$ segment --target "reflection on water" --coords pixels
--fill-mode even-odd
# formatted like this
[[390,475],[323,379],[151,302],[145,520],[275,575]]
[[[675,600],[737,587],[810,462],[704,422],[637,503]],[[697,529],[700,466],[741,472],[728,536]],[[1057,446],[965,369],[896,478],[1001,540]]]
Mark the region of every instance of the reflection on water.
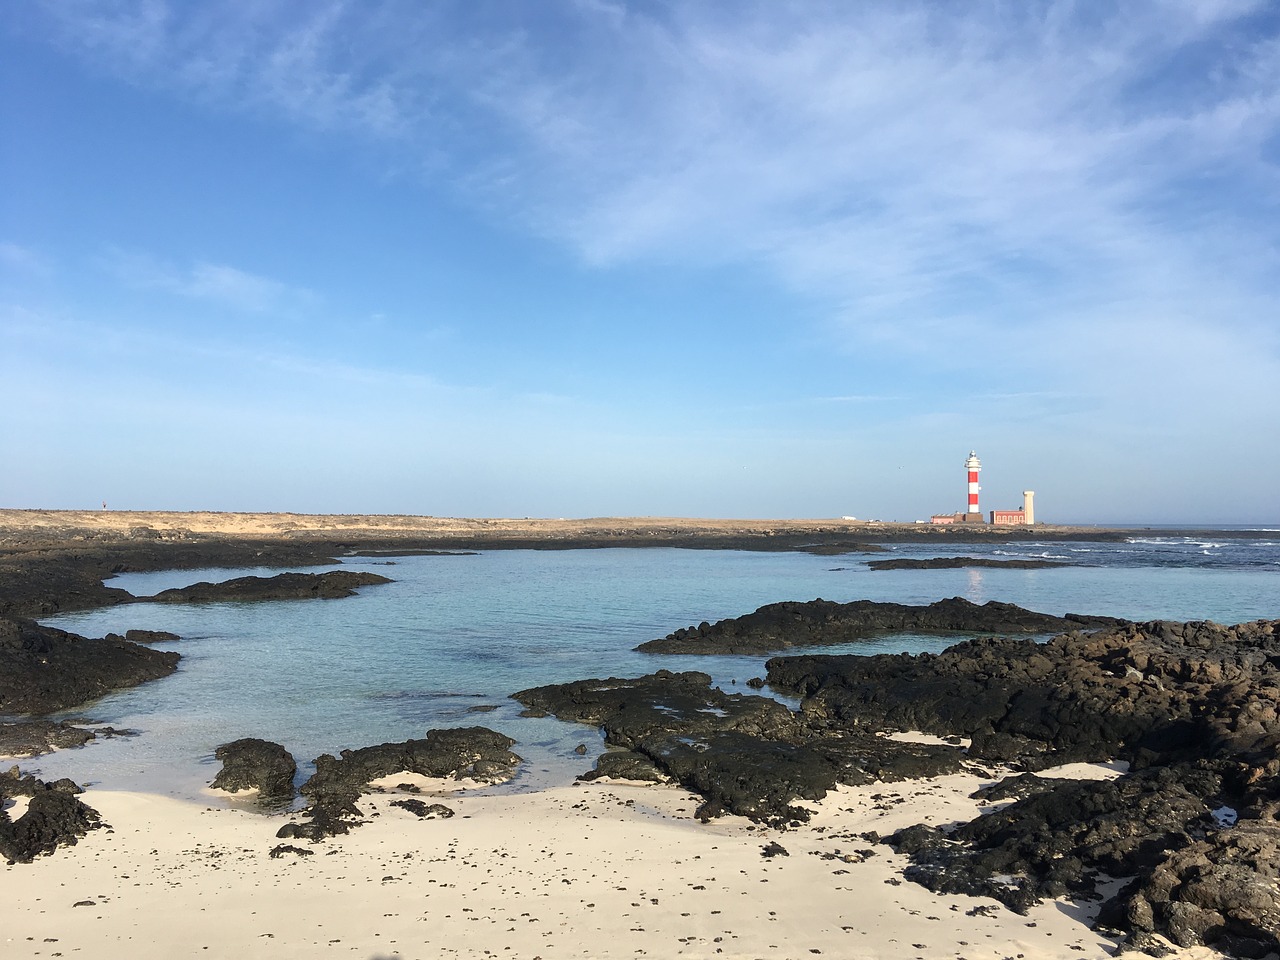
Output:
[[969,568],[966,570],[967,576],[967,585],[966,598],[976,603],[985,603],[987,599],[983,592],[983,574],[981,568]]

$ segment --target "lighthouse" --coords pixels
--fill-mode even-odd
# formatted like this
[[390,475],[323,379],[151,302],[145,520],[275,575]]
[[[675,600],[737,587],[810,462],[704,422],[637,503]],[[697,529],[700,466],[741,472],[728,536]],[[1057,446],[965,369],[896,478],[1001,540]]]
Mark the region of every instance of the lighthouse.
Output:
[[979,505],[979,473],[981,469],[981,463],[975,452],[971,451],[965,463],[967,472],[968,492],[968,499],[966,520],[972,521],[982,519]]

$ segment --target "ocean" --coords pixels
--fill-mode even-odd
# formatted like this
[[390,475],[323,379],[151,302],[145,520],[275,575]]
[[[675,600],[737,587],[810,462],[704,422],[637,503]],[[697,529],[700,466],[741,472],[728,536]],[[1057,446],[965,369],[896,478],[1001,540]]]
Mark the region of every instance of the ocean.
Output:
[[[654,656],[633,652],[633,646],[685,626],[745,614],[764,604],[785,600],[872,600],[922,604],[957,595],[978,603],[996,599],[1050,614],[1091,613],[1135,619],[1212,620],[1227,623],[1280,616],[1280,531],[1260,529],[1227,537],[1145,535],[1118,542],[894,545],[884,553],[819,556],[806,553],[672,549],[494,550],[471,555],[347,558],[341,567],[378,573],[395,580],[349,599],[184,605],[142,603],[47,618],[44,623],[91,637],[136,628],[173,631],[183,638],[168,646],[184,655],[176,674],[60,715],[137,731],[137,736],[106,739],[21,763],[24,770],[110,789],[141,790],[212,802],[202,791],[220,768],[212,753],[219,744],[250,735],[280,742],[297,757],[304,777],[318,754],[415,737],[434,727],[484,725],[512,736],[525,763],[515,780],[494,790],[525,791],[568,782],[589,768],[603,744],[597,730],[548,718],[524,718],[508,694],[530,686],[592,677],[635,676],[661,669],[706,671],[727,691],[751,693],[745,681],[763,674],[765,657]],[[869,570],[866,560],[937,556],[1062,560],[1071,566],[1045,569]],[[122,575],[110,583],[140,596],[200,581],[279,573],[279,569],[214,569]],[[958,638],[904,633],[825,651],[862,653],[938,651]]]

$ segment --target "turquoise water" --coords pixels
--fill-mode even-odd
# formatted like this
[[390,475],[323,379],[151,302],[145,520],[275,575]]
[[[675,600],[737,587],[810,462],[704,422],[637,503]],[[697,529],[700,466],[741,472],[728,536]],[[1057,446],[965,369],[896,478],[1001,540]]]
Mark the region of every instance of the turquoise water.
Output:
[[[380,573],[395,580],[343,600],[190,605],[139,604],[50,618],[46,623],[92,637],[134,628],[171,630],[184,638],[171,646],[184,655],[178,673],[169,678],[108,697],[73,714],[141,732],[136,738],[105,740],[23,764],[25,768],[109,787],[196,796],[218,769],[211,756],[216,745],[247,735],[282,742],[304,764],[320,753],[419,736],[432,727],[483,724],[518,739],[516,751],[530,761],[510,789],[532,789],[570,779],[592,763],[572,751],[581,742],[595,755],[601,739],[588,727],[522,717],[508,694],[528,686],[598,676],[634,676],[661,668],[705,670],[727,689],[750,693],[744,681],[763,674],[764,657],[676,657],[635,654],[633,646],[690,624],[730,617],[779,600],[886,600],[918,604],[958,595],[979,603],[995,599],[1050,613],[1082,612],[1140,619],[1212,619],[1224,622],[1280,617],[1280,541],[1258,538],[1221,541],[1153,537],[1125,544],[945,545],[896,548],[888,553],[823,557],[806,554],[662,549],[483,552],[474,556],[398,557],[391,562],[351,558],[344,567]],[[1062,557],[1079,566],[1040,570],[870,571],[864,561],[889,556]],[[280,571],[240,569],[123,575],[110,582],[140,596],[188,583]],[[856,653],[939,650],[955,640],[905,634],[856,645]]]

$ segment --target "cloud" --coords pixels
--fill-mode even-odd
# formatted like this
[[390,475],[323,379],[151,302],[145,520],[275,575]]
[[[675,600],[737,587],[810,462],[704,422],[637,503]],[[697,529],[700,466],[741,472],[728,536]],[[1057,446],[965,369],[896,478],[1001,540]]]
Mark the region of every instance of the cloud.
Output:
[[27,276],[44,279],[53,275],[53,266],[44,256],[31,249],[12,242],[0,242],[0,268]]
[[160,290],[186,298],[210,302],[248,313],[292,316],[316,304],[319,298],[310,290],[293,286],[226,265],[199,261],[187,267],[180,267],[145,254],[112,249],[101,260],[108,272],[127,285],[141,289]]
[[[1043,365],[1087,365],[1098,379],[1117,376],[1146,355],[1143,335],[1169,318],[1277,364],[1276,344],[1251,322],[1280,292],[1280,251],[1273,212],[1280,180],[1280,31],[1265,2],[1140,3],[1108,8],[1051,0],[1021,4],[752,2],[718,5],[448,3],[427,8],[406,1],[168,5],[58,3],[46,8],[62,42],[133,79],[228,109],[249,111],[382,145],[394,168],[411,163],[449,180],[480,207],[566,246],[600,270],[635,261],[759,268],[827,308],[826,336],[849,355],[917,359],[928,369],[963,369],[982,357],[989,370],[1017,377],[1034,367],[1059,391],[1064,378]],[[201,263],[180,273],[164,268],[162,286],[259,310],[283,294],[272,281]],[[1194,335],[1160,348],[1173,368],[1187,372],[1199,362]]]

